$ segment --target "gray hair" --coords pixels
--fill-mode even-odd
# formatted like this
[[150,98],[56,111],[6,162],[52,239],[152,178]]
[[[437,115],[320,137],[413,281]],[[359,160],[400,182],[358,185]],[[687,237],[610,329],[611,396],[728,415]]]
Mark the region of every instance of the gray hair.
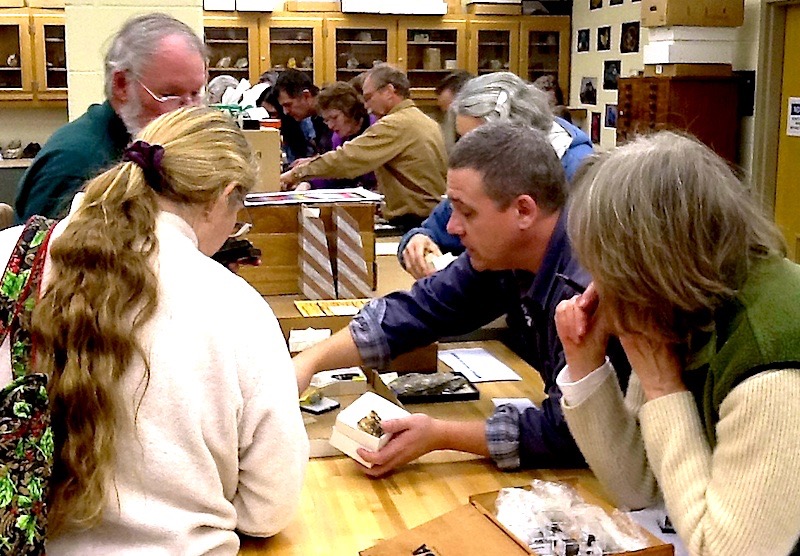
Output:
[[382,63],[376,65],[368,71],[365,79],[369,78],[377,90],[387,85],[392,85],[396,93],[403,98],[409,98],[410,90],[410,83],[406,74],[390,65],[386,63]]
[[507,120],[487,123],[468,133],[456,143],[450,156],[449,165],[451,169],[471,168],[481,174],[486,195],[502,210],[520,195],[529,195],[544,212],[552,213],[564,207],[567,195],[566,180],[563,168],[546,135],[541,131],[519,122]]
[[725,161],[693,137],[664,131],[639,138],[611,152],[593,156],[576,178],[570,202],[568,232],[578,258],[595,280],[599,291],[617,324],[625,330],[633,330],[642,324],[641,315],[647,315],[645,322],[677,340],[684,340],[694,331],[710,323],[715,310],[740,288],[754,260],[776,253],[785,254],[784,240],[775,225],[762,211]]
[[456,114],[485,119],[488,122],[499,120],[509,120],[523,123],[549,133],[554,121],[547,94],[510,72],[495,72],[476,77],[466,82],[452,104]]
[[113,76],[115,71],[130,71],[137,76],[156,53],[163,38],[174,35],[183,36],[188,45],[194,48],[207,61],[207,50],[201,38],[197,36],[191,28],[184,23],[167,14],[161,13],[152,13],[134,17],[128,20],[116,34],[105,57],[105,93],[107,98],[111,99]]

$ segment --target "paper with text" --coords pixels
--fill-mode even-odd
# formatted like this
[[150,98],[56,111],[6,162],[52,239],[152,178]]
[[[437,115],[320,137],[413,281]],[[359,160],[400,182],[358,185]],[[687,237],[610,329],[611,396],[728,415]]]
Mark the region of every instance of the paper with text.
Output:
[[470,382],[511,381],[518,381],[522,378],[509,367],[483,348],[462,348],[456,349],[443,350],[439,352],[439,359],[455,371],[462,373]]

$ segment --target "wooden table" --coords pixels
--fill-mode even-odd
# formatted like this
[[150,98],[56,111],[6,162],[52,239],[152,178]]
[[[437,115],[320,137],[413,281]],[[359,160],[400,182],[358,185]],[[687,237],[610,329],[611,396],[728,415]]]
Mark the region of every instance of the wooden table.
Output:
[[[499,471],[490,460],[455,452],[443,451],[429,454],[383,479],[372,479],[363,474],[361,465],[345,456],[312,459],[309,463],[298,515],[290,526],[275,537],[268,539],[242,538],[241,555],[355,555],[382,539],[391,537],[439,516],[468,502],[469,496],[510,486],[525,485],[535,478],[554,480],[574,478],[590,492],[597,494],[602,501],[606,499],[594,476],[587,470],[544,470],[509,473]],[[439,418],[484,419],[493,411],[492,397],[527,397],[538,403],[544,398],[541,379],[535,371],[499,342],[481,342],[483,346],[522,376],[522,381],[477,384],[482,398],[472,402],[414,405],[407,408],[415,412],[423,411]],[[331,425],[315,423],[309,430],[310,436]],[[447,347],[469,347],[474,344],[464,343]]]

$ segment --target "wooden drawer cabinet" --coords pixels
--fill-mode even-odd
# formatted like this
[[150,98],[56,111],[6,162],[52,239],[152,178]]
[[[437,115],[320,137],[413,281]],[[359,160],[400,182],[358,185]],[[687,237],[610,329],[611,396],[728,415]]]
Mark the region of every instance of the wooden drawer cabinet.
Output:
[[736,163],[738,142],[737,89],[736,79],[731,77],[632,77],[619,79],[618,101],[617,144],[623,143],[637,134],[651,130],[676,129],[690,132],[730,162]]

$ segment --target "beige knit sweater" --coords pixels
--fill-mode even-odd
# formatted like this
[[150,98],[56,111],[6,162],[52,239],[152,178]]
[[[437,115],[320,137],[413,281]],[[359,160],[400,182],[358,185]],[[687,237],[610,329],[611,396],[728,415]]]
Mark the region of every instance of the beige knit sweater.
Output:
[[716,447],[712,450],[706,438],[699,414],[691,393],[677,393],[646,402],[638,379],[633,375],[625,399],[613,372],[582,404],[571,407],[562,402],[569,427],[594,473],[614,497],[619,505],[635,509],[651,505],[662,495],[674,526],[691,554],[725,556],[785,555],[792,549],[800,533],[800,370],[768,371],[754,376],[732,390],[720,407]]

